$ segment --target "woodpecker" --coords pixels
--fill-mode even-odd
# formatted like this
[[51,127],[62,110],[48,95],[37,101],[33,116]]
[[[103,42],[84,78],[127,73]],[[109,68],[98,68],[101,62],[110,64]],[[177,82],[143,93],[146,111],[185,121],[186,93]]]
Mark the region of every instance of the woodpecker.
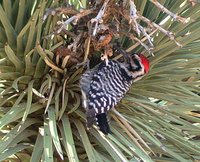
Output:
[[125,51],[121,49],[116,49],[123,54],[124,58],[124,62],[117,61],[108,59],[108,60],[102,62],[91,69],[86,71],[81,77],[80,82],[80,86],[82,94],[82,104],[86,111],[86,120],[87,120],[86,124],[88,128],[91,128],[93,124],[96,124],[103,133],[106,134],[110,133],[110,128],[108,122],[107,116],[107,112],[115,106],[124,96],[129,89],[133,82],[140,80],[149,70],[149,61],[144,55],[140,54],[136,54],[128,55]]

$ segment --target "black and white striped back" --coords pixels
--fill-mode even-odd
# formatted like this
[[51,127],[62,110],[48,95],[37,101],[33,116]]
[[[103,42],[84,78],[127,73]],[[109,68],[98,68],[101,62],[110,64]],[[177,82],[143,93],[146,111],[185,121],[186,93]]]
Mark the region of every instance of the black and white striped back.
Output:
[[123,64],[121,64],[116,61],[109,60],[107,66],[105,62],[103,62],[98,66],[98,70],[96,72],[93,76],[90,83],[90,87],[87,97],[88,95],[88,109],[95,109],[96,114],[99,114],[107,112],[107,111],[115,106],[124,96],[124,95],[128,90],[132,82],[132,77],[127,74],[127,72],[123,66]]
[[108,64],[105,63],[107,62],[103,62],[98,65],[94,68],[85,72],[82,77],[80,81],[80,85],[82,90],[83,96],[83,106],[85,107],[86,111],[87,123],[87,127],[91,127],[95,122],[100,128],[100,130],[106,134],[109,132],[109,128],[107,116],[107,111],[114,107],[124,96],[125,94],[128,90],[132,82],[132,77],[128,72],[124,64],[122,64],[116,61],[110,60],[108,60]]
[[125,94],[129,89],[132,83],[137,81],[141,79],[149,70],[149,60],[145,56],[141,54],[137,54],[129,55],[123,50],[119,49],[119,51],[123,54],[124,58],[124,62],[122,63],[115,61],[107,59],[92,69],[85,72],[82,76],[80,81],[80,85],[82,93],[83,99],[83,106],[86,110],[87,126],[89,129],[92,125],[96,123],[101,131],[106,134],[110,132],[107,116],[107,112],[111,109],[123,98]]

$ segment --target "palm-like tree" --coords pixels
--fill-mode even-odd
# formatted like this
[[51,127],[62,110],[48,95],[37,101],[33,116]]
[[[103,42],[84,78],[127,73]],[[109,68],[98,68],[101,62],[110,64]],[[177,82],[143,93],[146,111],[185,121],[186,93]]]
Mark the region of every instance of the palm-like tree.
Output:
[[[199,15],[200,7],[195,0],[160,0],[160,4],[153,0],[141,0],[119,2],[112,0],[103,2],[73,1],[68,2],[74,6],[67,5],[57,0],[53,1],[37,0],[28,1],[24,0],[2,0],[0,7],[0,112],[1,117],[0,122],[0,161],[62,161],[76,162],[81,161],[131,161],[135,162],[141,160],[148,162],[155,161],[181,162],[196,161],[200,160],[200,144],[199,139],[200,131],[199,127],[200,121],[199,117],[200,101],[199,93],[200,31],[200,20]],[[126,96],[116,108],[122,116],[110,112],[112,134],[105,136],[94,127],[88,131],[85,126],[85,115],[81,103],[81,96],[78,82],[84,68],[76,65],[88,58],[97,63],[103,48],[111,43],[111,39],[118,39],[127,51],[142,52],[146,54],[152,53],[156,56],[150,55],[151,67],[150,73],[142,80],[134,84]],[[101,23],[97,22],[97,28],[102,30],[94,34],[95,27],[88,23],[93,18],[98,15],[99,12],[106,28],[100,27]],[[129,17],[129,12],[137,10],[136,17]],[[57,25],[58,20],[68,20],[66,24]],[[76,25],[69,21],[72,17],[78,20]],[[99,38],[103,35],[105,39],[99,44]],[[103,5],[107,6],[105,12],[101,13]],[[175,16],[178,20],[173,22],[171,16]],[[90,37],[88,29],[96,36]],[[112,59],[118,59],[121,55],[117,55]],[[190,18],[189,22],[185,23],[187,19],[183,18]],[[175,41],[173,35],[169,31],[175,33]],[[176,13],[183,17],[176,17]],[[140,31],[142,36],[137,36]],[[151,49],[152,43],[155,47]],[[80,13],[80,8],[84,8]],[[147,23],[147,19],[152,20]]]

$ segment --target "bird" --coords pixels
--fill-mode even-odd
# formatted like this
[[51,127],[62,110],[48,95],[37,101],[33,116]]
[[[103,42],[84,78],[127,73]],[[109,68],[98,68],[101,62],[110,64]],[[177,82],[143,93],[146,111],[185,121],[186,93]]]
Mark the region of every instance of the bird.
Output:
[[111,132],[109,124],[107,115],[108,111],[114,108],[120,101],[131,87],[132,83],[137,81],[144,77],[149,71],[150,65],[149,61],[146,56],[142,54],[138,54],[134,53],[133,54],[129,54],[124,50],[120,47],[114,47],[118,52],[122,53],[124,57],[124,61],[120,62],[116,60],[109,59],[103,61],[91,69],[86,70],[82,75],[80,79],[80,85],[82,96],[82,104],[86,111],[86,124],[87,128],[91,128],[95,124],[98,126],[100,131],[106,135]]

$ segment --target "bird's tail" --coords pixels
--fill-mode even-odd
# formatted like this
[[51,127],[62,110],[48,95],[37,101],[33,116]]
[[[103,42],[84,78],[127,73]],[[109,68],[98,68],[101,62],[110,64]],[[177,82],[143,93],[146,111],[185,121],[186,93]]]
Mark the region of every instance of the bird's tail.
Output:
[[99,126],[100,131],[101,131],[105,134],[111,133],[110,132],[110,128],[108,123],[107,114],[105,113],[101,113],[103,114],[98,114],[96,117],[97,121],[97,125]]
[[87,126],[88,128],[92,127],[93,124],[97,124],[98,128],[99,126],[100,131],[101,131],[105,134],[111,133],[110,132],[110,128],[108,123],[107,114],[105,113],[103,113],[96,115],[94,110],[93,109],[89,109],[91,110],[87,111],[86,116],[87,114]]

